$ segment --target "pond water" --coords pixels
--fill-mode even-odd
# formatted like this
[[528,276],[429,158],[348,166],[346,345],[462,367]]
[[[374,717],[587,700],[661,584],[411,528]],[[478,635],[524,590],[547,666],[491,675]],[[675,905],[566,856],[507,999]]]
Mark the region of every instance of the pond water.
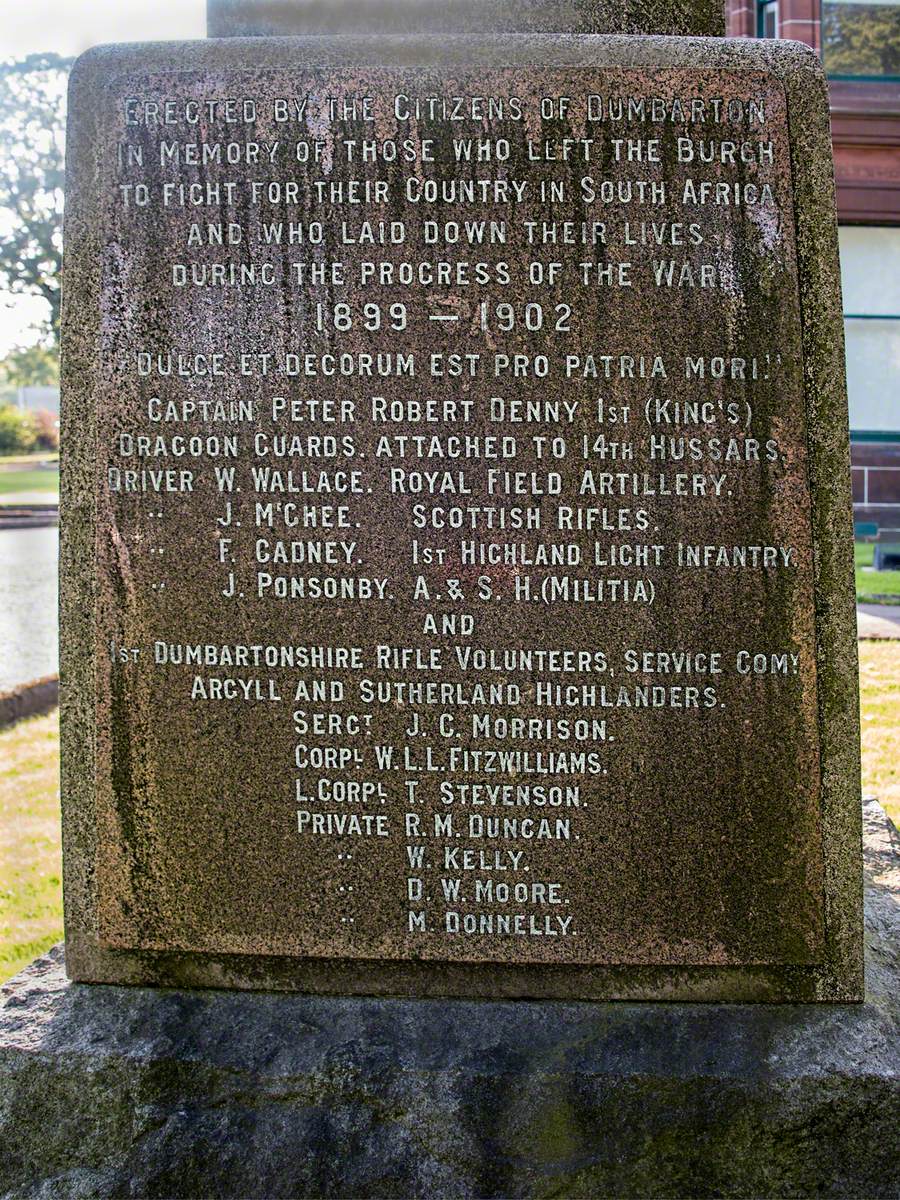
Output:
[[58,671],[57,604],[57,583],[58,527],[0,529],[0,691],[6,691],[16,686]]

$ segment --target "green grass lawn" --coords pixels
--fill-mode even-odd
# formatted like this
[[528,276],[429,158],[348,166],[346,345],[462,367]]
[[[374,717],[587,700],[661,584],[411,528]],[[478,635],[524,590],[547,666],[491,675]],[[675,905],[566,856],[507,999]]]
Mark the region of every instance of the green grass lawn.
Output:
[[863,795],[875,795],[896,825],[900,828],[900,641],[868,641],[859,643],[860,665],[862,764]]
[[58,773],[58,712],[29,719],[0,731],[0,850],[0,981],[8,978],[62,937],[62,913]]
[[[875,602],[900,603],[900,571],[883,571],[865,570],[873,565],[874,545],[858,542],[855,545],[855,570],[857,600],[864,602]],[[887,596],[888,600],[880,599]]]
[[[0,827],[5,832],[0,847],[0,983],[62,938],[61,863],[59,831],[58,753],[58,713],[25,720],[0,732]],[[859,644],[862,717],[862,759],[863,795],[876,795],[896,824],[900,824],[900,641],[867,641]]]
[[10,466],[16,466],[24,464],[39,464],[49,462],[59,463],[59,451],[44,450],[25,454],[0,455],[0,471]]
[[0,500],[4,496],[17,493],[42,492],[58,495],[59,489],[59,468],[33,469],[4,469],[0,464]]

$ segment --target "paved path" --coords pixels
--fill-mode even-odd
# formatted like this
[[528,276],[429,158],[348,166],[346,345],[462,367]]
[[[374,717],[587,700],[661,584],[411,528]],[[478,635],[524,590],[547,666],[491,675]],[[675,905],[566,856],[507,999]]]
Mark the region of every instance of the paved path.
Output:
[[857,608],[858,630],[858,638],[863,639],[900,639],[900,605],[882,605],[860,604]]
[[48,491],[27,491],[15,493],[8,493],[0,497],[0,506],[12,507],[25,504],[58,505],[59,497],[56,492]]

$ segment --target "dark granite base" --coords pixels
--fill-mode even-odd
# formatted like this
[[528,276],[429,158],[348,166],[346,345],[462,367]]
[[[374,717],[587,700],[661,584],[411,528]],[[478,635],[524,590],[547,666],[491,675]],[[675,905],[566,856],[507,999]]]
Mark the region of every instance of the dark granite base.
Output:
[[0,1191],[11,1197],[260,1197],[781,1196],[894,1197],[900,1195],[900,859],[897,835],[876,804],[866,806],[867,1003],[849,1006],[736,1006],[343,999],[221,991],[187,991],[70,984],[58,949],[7,984],[0,1019]]

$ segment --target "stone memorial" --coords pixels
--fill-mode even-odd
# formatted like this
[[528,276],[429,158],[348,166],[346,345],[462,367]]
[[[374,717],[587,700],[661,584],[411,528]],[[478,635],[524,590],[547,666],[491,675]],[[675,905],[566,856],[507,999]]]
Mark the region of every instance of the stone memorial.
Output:
[[279,38],[95,49],[76,64],[71,85],[66,270],[63,526],[63,787],[68,970],[74,980],[377,994],[715,1000],[860,1000],[862,993],[857,719],[847,432],[826,92],[815,56],[794,44],[495,33],[455,37]]
[[827,98],[819,61],[798,44],[720,40],[722,12],[705,2],[427,1],[209,0],[209,42],[97,48],[75,65],[71,87],[66,220],[61,639],[66,942],[7,985],[0,1013],[0,1193],[18,1196],[896,1196],[899,857],[897,833],[875,802],[866,806],[863,928],[849,456]]
[[715,0],[604,0],[207,0],[207,32],[209,37],[357,34],[472,34],[499,33],[524,34],[658,34],[722,37],[725,32],[724,6]]

